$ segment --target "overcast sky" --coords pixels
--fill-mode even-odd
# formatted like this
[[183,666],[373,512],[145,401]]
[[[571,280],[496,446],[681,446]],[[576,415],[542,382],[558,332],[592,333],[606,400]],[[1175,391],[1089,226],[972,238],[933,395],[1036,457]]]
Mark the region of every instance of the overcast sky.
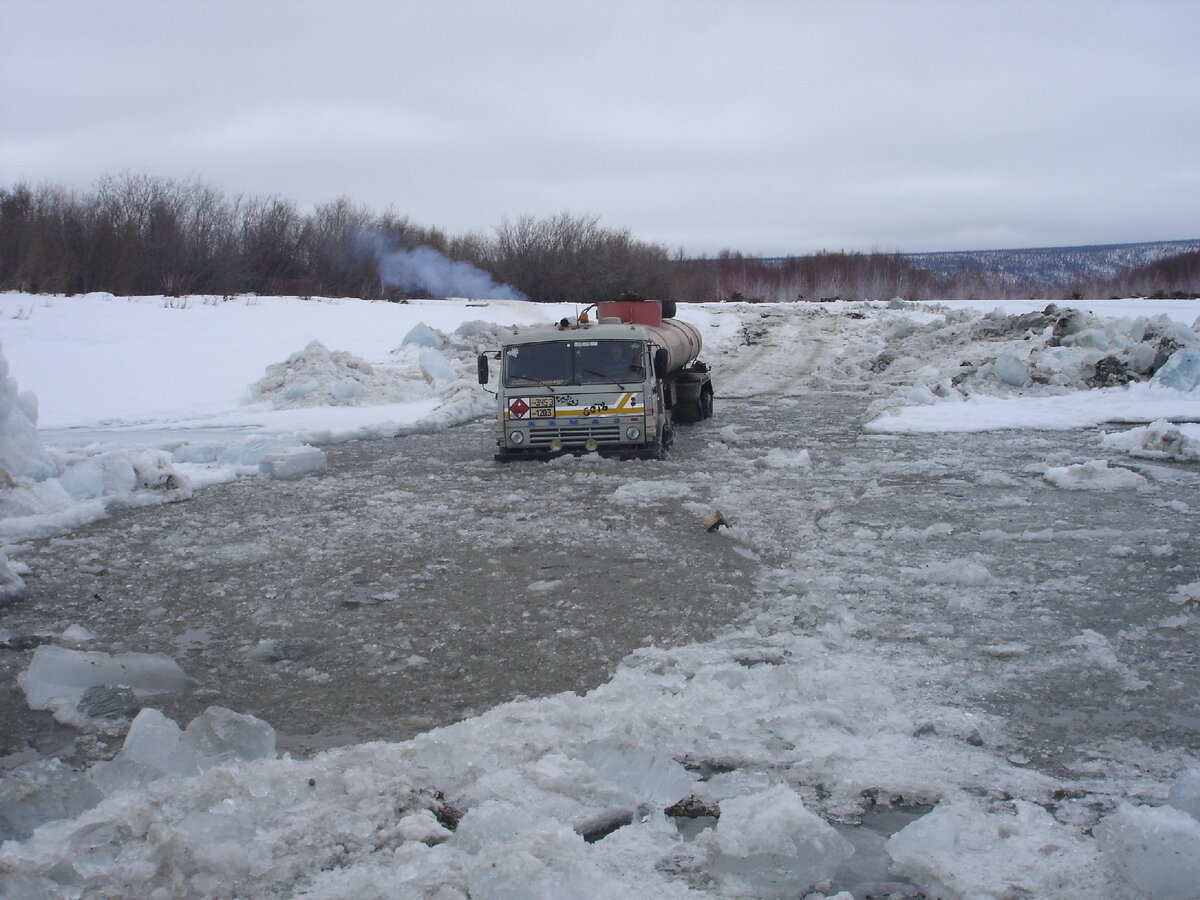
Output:
[[306,206],[342,196],[453,232],[489,231],[506,216],[584,213],[689,254],[734,248],[764,256],[838,249],[919,251],[1111,243],[1200,237],[1200,1],[926,2],[763,2],[530,0],[390,2],[0,0],[0,186],[48,181],[87,190],[103,175],[131,171],[207,182],[232,194],[279,194]]

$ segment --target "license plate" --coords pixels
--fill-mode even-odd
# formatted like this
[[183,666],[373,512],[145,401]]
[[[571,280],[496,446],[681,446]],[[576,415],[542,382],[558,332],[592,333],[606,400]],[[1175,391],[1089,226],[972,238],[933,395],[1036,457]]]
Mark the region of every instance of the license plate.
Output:
[[552,419],[555,415],[555,399],[551,397],[532,397],[529,401],[531,417],[540,418],[548,417]]

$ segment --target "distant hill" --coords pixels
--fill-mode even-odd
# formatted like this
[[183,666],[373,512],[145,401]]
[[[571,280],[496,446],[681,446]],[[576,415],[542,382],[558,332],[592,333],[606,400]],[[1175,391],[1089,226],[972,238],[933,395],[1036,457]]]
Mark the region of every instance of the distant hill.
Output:
[[1085,280],[1106,280],[1131,267],[1143,266],[1171,256],[1200,250],[1200,239],[1157,242],[1069,247],[902,254],[911,263],[940,277],[952,275],[963,270],[974,269],[981,271],[1005,284],[1016,285],[1031,283],[1064,285]]

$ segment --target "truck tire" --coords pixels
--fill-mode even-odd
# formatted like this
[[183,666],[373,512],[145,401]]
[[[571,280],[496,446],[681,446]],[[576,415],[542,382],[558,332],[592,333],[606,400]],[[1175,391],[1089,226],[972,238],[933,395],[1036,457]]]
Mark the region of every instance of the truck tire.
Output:
[[699,419],[704,420],[712,417],[714,409],[714,397],[712,391],[702,391],[699,400]]

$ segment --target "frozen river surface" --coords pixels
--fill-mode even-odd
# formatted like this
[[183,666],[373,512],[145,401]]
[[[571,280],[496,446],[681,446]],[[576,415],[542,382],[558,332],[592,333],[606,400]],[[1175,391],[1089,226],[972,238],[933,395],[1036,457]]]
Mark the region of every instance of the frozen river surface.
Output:
[[[1000,715],[1007,758],[1068,778],[1129,757],[1131,743],[1167,752],[1195,747],[1200,736],[1200,696],[1194,620],[1180,604],[1177,590],[1197,578],[1196,516],[1200,510],[1200,480],[1194,467],[1113,459],[1149,479],[1142,491],[1067,491],[1046,484],[1044,468],[1097,458],[1096,431],[882,436],[862,433],[863,398],[825,391],[764,402],[728,400],[713,421],[682,432],[670,461],[659,463],[564,459],[548,464],[498,466],[490,461],[487,426],[331,448],[326,474],[290,483],[251,478],[205,490],[185,503],[123,513],[74,533],[30,545],[29,599],[0,610],[0,624],[18,639],[0,657],[5,685],[3,755],[30,749],[78,760],[111,754],[110,739],[85,737],[26,707],[14,676],[29,664],[29,647],[78,623],[96,634],[88,649],[167,653],[199,683],[154,705],[184,722],[214,703],[264,718],[280,731],[280,746],[297,752],[373,739],[402,739],[517,697],[587,690],[607,681],[619,660],[638,647],[704,640],[728,624],[785,601],[794,607],[797,627],[818,630],[834,619],[868,641],[880,660],[922,670],[919,679],[953,705]],[[733,527],[708,534],[702,521],[719,508]]]

